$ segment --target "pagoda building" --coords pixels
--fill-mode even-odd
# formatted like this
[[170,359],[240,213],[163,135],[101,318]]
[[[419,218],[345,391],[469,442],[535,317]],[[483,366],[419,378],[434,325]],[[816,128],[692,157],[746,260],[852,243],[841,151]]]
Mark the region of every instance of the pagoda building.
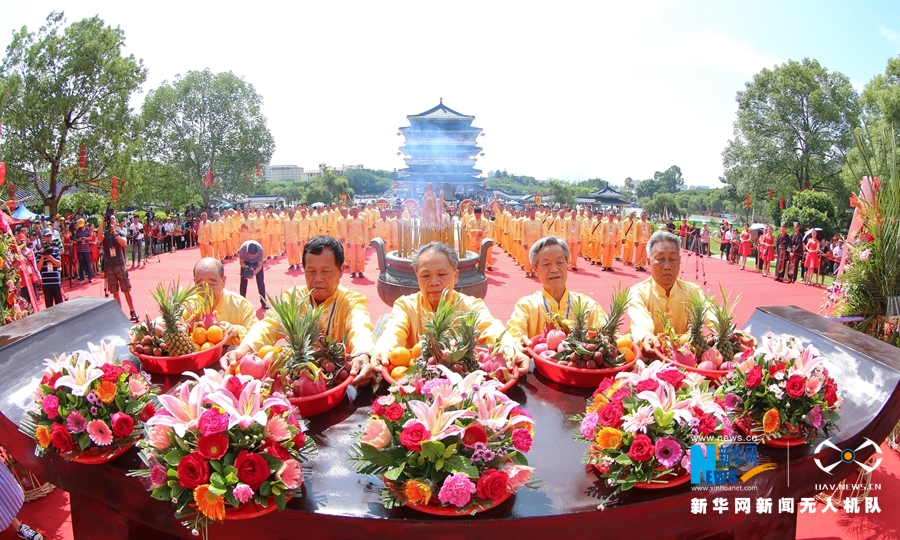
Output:
[[444,105],[441,100],[438,105],[420,114],[407,116],[410,126],[400,128],[400,133],[405,137],[405,144],[399,148],[407,167],[400,170],[398,177],[401,181],[409,184],[408,189],[413,193],[424,193],[426,183],[432,182],[436,193],[449,184],[455,191],[466,192],[468,187],[475,184],[479,185],[484,181],[476,176],[482,172],[474,168],[477,156],[482,155],[482,149],[477,146],[477,139],[483,129],[471,125],[475,117],[459,113]]

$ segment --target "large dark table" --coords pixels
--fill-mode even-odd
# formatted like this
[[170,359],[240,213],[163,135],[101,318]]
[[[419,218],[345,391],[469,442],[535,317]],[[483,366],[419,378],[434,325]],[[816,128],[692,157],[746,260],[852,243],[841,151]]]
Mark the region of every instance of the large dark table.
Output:
[[[353,392],[338,408],[310,420],[310,430],[320,449],[318,457],[307,469],[304,497],[289,501],[287,510],[244,521],[233,521],[209,527],[210,538],[338,538],[370,540],[374,538],[456,539],[499,538],[703,538],[715,535],[738,538],[795,538],[796,514],[778,513],[778,500],[783,497],[798,499],[815,495],[814,484],[834,483],[858,470],[854,464],[840,465],[830,476],[815,465],[812,453],[816,445],[783,450],[759,446],[760,461],[773,461],[778,468],[753,477],[741,491],[692,490],[690,484],[659,490],[632,490],[618,496],[616,502],[599,511],[597,496],[611,493],[580,463],[586,446],[572,440],[576,424],[566,416],[582,411],[590,391],[562,387],[536,374],[528,374],[509,395],[529,409],[536,421],[535,444],[528,456],[543,486],[540,490],[524,489],[497,508],[473,517],[431,517],[406,508],[385,510],[379,502],[381,480],[356,474],[347,463],[347,449],[367,415],[374,393],[372,387]],[[85,347],[88,341],[117,340],[120,356],[129,357],[124,339],[130,323],[112,300],[78,298],[0,328],[0,442],[24,467],[70,493],[73,528],[77,539],[191,538],[190,532],[174,519],[172,505],[152,499],[137,479],[124,476],[127,471],[141,466],[135,449],[109,464],[90,466],[66,462],[51,452],[44,458],[33,457],[34,442],[16,428],[39,377],[43,359],[53,354]],[[828,367],[839,384],[844,401],[839,433],[830,440],[841,448],[861,446],[866,437],[880,443],[900,418],[899,394],[900,362],[895,348],[795,307],[759,307],[749,322],[749,330],[758,337],[769,330],[795,334],[814,343],[829,360]],[[757,515],[754,501],[749,515],[735,513],[735,497],[772,497],[773,514]],[[708,499],[706,515],[693,515],[690,510],[692,498]],[[712,511],[712,498],[728,498],[729,510],[721,514]],[[836,462],[837,451],[819,455],[823,462]],[[861,463],[873,453],[871,446],[857,454]]]

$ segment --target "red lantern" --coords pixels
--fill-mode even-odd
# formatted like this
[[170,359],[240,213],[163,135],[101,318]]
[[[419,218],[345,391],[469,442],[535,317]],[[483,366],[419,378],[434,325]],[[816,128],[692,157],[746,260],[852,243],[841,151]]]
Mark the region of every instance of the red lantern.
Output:
[[807,180],[806,185],[806,189],[809,190],[810,188],[810,182],[811,181]]
[[211,170],[208,170],[204,181],[204,185],[206,188],[210,188],[212,186],[213,174]]
[[261,167],[259,163],[257,163],[255,173],[256,177],[260,177],[261,175]]
[[86,168],[86,147],[84,146],[80,146],[79,149],[79,168],[83,168],[82,169]]
[[8,188],[9,192],[9,196],[10,200],[15,200],[15,185],[12,183],[10,183]]
[[398,150],[397,155],[402,155],[402,152],[399,152]]
[[779,209],[783,210],[785,207],[785,201],[783,195],[779,200]]
[[395,190],[399,188],[399,185],[397,184],[393,184],[393,189]]
[[0,186],[1,186],[5,183],[6,167],[5,162],[0,162]]
[[774,196],[774,192],[772,188],[769,188],[769,199],[770,201],[773,200]]
[[397,132],[396,134],[397,136],[401,136],[401,132]]
[[480,135],[481,136],[485,136],[486,135],[483,131]]
[[745,205],[747,209],[750,209],[751,205],[751,195],[747,193],[746,198]]
[[488,189],[488,188],[487,184],[483,184],[482,188],[484,189]]

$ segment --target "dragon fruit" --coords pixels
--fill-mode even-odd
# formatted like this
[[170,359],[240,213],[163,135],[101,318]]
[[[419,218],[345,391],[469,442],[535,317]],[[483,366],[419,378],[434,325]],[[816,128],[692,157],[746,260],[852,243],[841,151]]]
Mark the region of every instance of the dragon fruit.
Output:
[[695,354],[686,346],[681,346],[673,351],[672,360],[679,364],[696,367],[698,362]]
[[301,397],[313,396],[325,392],[326,388],[326,380],[324,374],[320,368],[311,363],[306,365],[299,378],[293,382],[292,387],[295,394]]

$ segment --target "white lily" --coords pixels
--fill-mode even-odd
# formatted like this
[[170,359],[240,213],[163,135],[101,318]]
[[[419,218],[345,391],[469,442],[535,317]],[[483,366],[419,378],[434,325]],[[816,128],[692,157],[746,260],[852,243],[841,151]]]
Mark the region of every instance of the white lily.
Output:
[[57,360],[65,360],[59,362],[60,371],[66,373],[55,382],[57,387],[65,386],[71,389],[73,395],[78,396],[83,396],[88,393],[91,384],[103,375],[103,371],[93,363],[89,362],[84,351],[79,351],[66,358],[64,355]]

